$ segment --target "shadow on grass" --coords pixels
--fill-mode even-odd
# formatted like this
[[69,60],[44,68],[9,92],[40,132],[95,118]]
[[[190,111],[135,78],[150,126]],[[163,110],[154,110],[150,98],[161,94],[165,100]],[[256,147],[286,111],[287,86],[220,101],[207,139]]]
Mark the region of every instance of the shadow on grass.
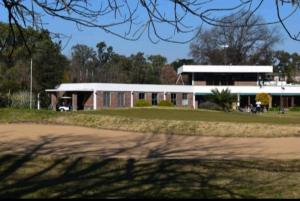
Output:
[[[257,161],[192,159],[163,159],[165,155],[175,154],[186,150],[166,150],[164,144],[154,150],[150,150],[146,159],[135,159],[131,158],[123,159],[113,158],[117,154],[126,152],[128,148],[120,149],[100,157],[93,156],[87,157],[76,155],[51,155],[57,151],[61,151],[63,147],[53,144],[60,137],[43,137],[39,143],[27,146],[27,151],[20,155],[3,155],[0,159],[0,198],[7,198],[245,198],[295,196],[300,196],[300,191],[289,192],[299,188],[300,161],[281,162],[277,161]],[[142,147],[152,142],[150,136],[148,139],[131,146],[130,148]],[[218,149],[217,145],[210,145],[201,149]],[[9,145],[2,143],[0,146],[2,150],[7,149]],[[214,156],[207,152],[207,158]],[[77,144],[69,149],[76,149]],[[19,147],[9,147],[13,150]],[[18,145],[22,147],[22,142]]]

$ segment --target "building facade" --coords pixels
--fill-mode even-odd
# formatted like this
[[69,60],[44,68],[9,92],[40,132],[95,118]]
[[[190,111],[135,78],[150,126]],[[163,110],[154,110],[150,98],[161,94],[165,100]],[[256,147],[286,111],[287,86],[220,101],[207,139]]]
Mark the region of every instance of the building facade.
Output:
[[270,100],[269,107],[291,107],[300,106],[300,85],[294,85],[288,84],[284,81],[274,80],[272,76],[273,70],[273,66],[212,66],[191,65],[187,66],[183,66],[178,69],[178,77],[185,75],[189,77],[188,83],[182,83],[174,85],[129,84],[95,83],[61,84],[55,89],[46,90],[51,96],[51,105],[54,110],[60,98],[64,96],[71,97],[71,102],[73,110],[94,110],[106,108],[127,108],[134,107],[135,103],[140,99],[146,100],[149,104],[154,106],[163,100],[167,100],[173,103],[176,107],[197,108],[203,103],[207,101],[206,97],[210,94],[213,89],[223,90],[228,89],[237,96],[237,105],[243,108],[251,104],[255,105],[255,96],[259,93],[265,93],[269,94]]

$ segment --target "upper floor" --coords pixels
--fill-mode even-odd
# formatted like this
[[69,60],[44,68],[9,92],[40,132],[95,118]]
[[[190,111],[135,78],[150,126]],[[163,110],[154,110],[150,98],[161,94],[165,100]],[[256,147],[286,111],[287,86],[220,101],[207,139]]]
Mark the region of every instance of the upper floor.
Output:
[[184,65],[178,69],[178,75],[188,75],[188,81],[187,85],[206,86],[258,86],[268,84],[274,80],[273,73],[273,66],[240,66],[208,65]]

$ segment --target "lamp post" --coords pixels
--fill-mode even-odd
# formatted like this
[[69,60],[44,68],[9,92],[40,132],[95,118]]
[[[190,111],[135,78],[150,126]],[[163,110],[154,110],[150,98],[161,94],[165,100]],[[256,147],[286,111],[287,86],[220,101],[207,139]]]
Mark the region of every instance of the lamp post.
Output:
[[224,64],[227,65],[227,48],[230,46],[227,44],[223,44],[225,45],[220,45],[220,48],[221,46],[224,50]]
[[32,109],[32,68],[33,62],[31,57],[31,61],[30,64],[31,62],[30,67],[30,109]]

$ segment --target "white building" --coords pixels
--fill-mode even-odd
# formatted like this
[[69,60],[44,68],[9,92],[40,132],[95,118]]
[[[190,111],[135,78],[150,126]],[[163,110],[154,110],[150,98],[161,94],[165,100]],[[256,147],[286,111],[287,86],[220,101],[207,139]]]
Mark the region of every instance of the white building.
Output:
[[137,100],[144,99],[152,105],[156,105],[162,100],[168,100],[178,107],[185,107],[196,108],[206,101],[206,96],[210,94],[213,89],[229,89],[231,93],[237,95],[238,105],[245,108],[251,104],[255,105],[255,96],[259,93],[266,93],[270,95],[270,100],[269,107],[279,107],[277,106],[289,107],[300,106],[300,85],[289,85],[285,82],[270,80],[270,76],[273,72],[273,66],[233,66],[185,65],[178,69],[178,76],[189,76],[188,83],[182,83],[175,85],[160,85],[136,84],[91,83],[65,84],[60,85],[55,89],[45,90],[51,94],[51,103],[54,110],[60,97],[64,96],[68,96],[72,97],[73,110],[82,109],[93,109],[127,107],[134,107]]

